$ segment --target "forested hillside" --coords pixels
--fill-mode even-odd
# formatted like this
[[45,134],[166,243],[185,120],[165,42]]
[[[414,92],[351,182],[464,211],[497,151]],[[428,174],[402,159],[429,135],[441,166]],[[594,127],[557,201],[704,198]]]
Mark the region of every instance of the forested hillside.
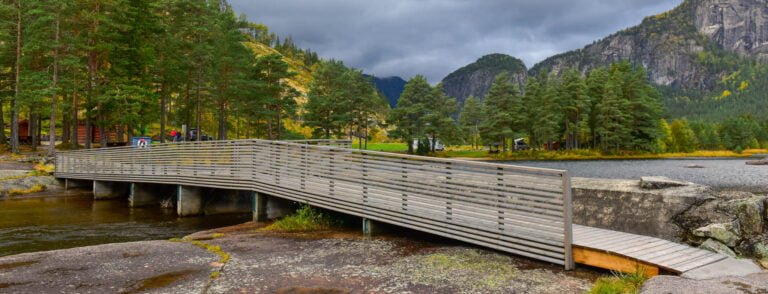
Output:
[[578,50],[568,52],[548,58],[531,69],[531,74],[536,75],[544,70],[558,75],[569,68],[577,68],[583,73],[591,69],[624,60],[647,67],[649,79],[662,90],[664,103],[667,107],[669,117],[711,121],[721,121],[733,116],[748,115],[761,119],[768,119],[768,102],[764,89],[768,87],[768,75],[763,62],[767,60],[768,45],[768,8],[762,0],[686,0],[679,6],[668,12],[645,18],[640,25],[623,30]]
[[10,134],[10,148],[17,152],[20,141],[26,138],[35,141],[44,133],[54,134],[67,146],[89,148],[97,142],[117,143],[130,140],[132,136],[152,136],[164,142],[171,129],[196,129],[217,139],[254,137],[274,139],[299,136],[302,105],[307,103],[314,72],[323,61],[312,51],[298,48],[289,37],[281,39],[262,25],[246,21],[244,17],[237,17],[226,1],[204,1],[178,0],[162,2],[146,0],[118,1],[1,0],[0,8],[0,125],[8,125],[11,132],[0,132],[0,143]]

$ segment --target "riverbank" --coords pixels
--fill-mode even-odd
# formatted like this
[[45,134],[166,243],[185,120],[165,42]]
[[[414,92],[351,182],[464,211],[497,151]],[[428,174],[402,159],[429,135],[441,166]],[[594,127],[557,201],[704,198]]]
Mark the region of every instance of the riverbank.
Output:
[[368,238],[356,230],[337,230],[307,233],[267,233],[257,231],[266,223],[250,223],[196,233],[180,241],[151,241],[111,244],[17,255],[0,258],[0,291],[16,293],[46,292],[54,289],[58,292],[98,293],[111,292],[126,293],[149,292],[178,293],[226,293],[237,292],[260,293],[404,293],[584,293],[602,273],[583,268],[568,273],[558,266],[500,253],[410,231]]
[[[498,161],[515,161],[538,160],[544,161],[585,160],[627,160],[660,159],[701,158],[747,158],[763,154],[768,154],[768,149],[749,149],[739,153],[727,150],[718,150],[714,151],[706,150],[699,150],[689,153],[678,152],[672,153],[624,152],[617,154],[605,154],[596,150],[549,151],[533,150],[520,151],[495,154],[490,154],[486,148],[476,150],[468,146],[449,146],[445,151],[437,152],[435,157],[477,160]],[[407,145],[403,143],[372,143],[368,145],[367,150],[400,153],[407,153]],[[353,148],[358,147],[355,144]]]

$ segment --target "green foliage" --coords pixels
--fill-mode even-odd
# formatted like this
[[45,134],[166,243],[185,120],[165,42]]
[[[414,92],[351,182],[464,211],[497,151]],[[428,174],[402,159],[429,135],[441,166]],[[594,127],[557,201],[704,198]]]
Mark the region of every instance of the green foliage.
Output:
[[473,96],[469,96],[465,101],[459,117],[459,124],[462,130],[463,137],[472,144],[473,149],[477,149],[480,144],[480,126],[484,120],[485,112],[486,112],[482,103]]
[[309,231],[326,230],[336,224],[331,217],[317,209],[313,208],[307,204],[304,204],[293,214],[276,221],[268,226],[262,229],[264,231],[277,231],[284,232]]
[[[431,140],[422,140],[428,138],[435,142],[440,139],[445,140],[450,140],[458,137],[458,131],[456,123],[453,118],[457,110],[455,99],[447,97],[443,92],[442,85],[431,87],[424,76],[417,76],[408,81],[395,109],[393,109],[389,117],[389,122],[395,125],[395,129],[390,133],[393,137],[402,139],[408,143],[408,153],[414,154],[412,140],[419,140],[419,145]],[[434,146],[429,146],[428,150],[434,151]]]
[[314,74],[314,80],[310,87],[304,115],[304,125],[313,128],[313,136],[329,138],[333,135],[337,137],[355,136],[368,139],[370,129],[376,126],[376,122],[382,121],[389,111],[389,106],[385,98],[377,92],[373,83],[358,70],[347,68],[341,61],[332,60],[325,62],[321,62]]
[[684,152],[688,153],[692,152],[698,148],[698,142],[694,132],[690,127],[688,121],[684,119],[680,120],[674,120],[670,127],[671,139],[670,152]]
[[[168,128],[181,129],[182,124],[205,131],[223,140],[232,134],[232,127],[237,126],[235,135],[241,137],[239,125],[245,125],[249,135],[280,139],[284,119],[296,118],[298,92],[287,81],[293,76],[284,59],[300,59],[307,69],[320,60],[313,51],[300,49],[288,38],[282,42],[263,25],[250,23],[236,16],[227,1],[192,1],[106,0],[71,1],[31,0],[14,3],[3,1],[0,7],[0,101],[13,105],[13,110],[32,122],[43,116],[55,117],[53,130],[61,127],[63,143],[90,148],[92,140],[105,139],[108,132],[125,132],[129,138],[149,130],[153,136],[159,125],[160,141],[164,140]],[[103,138],[91,138],[81,143],[72,135],[78,122],[100,129]],[[260,42],[275,47],[280,54],[265,54],[257,59],[250,48],[243,45],[249,42]],[[15,68],[19,68],[18,96],[14,92]],[[16,54],[17,37],[21,37],[20,53]]]
[[496,142],[501,143],[502,148],[505,152],[507,148],[507,140],[520,133],[523,123],[522,103],[517,90],[511,82],[508,74],[504,72],[496,76],[489,92],[485,98],[483,108],[485,111],[485,117],[480,126],[480,134],[484,141],[490,143]]
[[639,293],[642,285],[648,278],[640,267],[633,273],[628,273],[614,272],[612,277],[602,277],[598,279],[588,293],[591,294],[606,294]]

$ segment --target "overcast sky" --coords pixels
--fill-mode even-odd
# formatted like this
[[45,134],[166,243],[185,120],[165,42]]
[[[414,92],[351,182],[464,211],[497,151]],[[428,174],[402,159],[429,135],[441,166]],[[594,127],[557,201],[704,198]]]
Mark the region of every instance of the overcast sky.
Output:
[[250,21],[262,23],[282,37],[290,35],[299,46],[316,51],[322,58],[343,60],[347,65],[381,77],[397,75],[407,79],[417,74],[425,75],[433,83],[439,81],[448,74],[486,54],[505,53],[522,59],[528,67],[552,55],[579,48],[616,31],[638,24],[646,16],[664,12],[679,4],[683,0],[378,0],[229,0],[236,11],[247,15]]

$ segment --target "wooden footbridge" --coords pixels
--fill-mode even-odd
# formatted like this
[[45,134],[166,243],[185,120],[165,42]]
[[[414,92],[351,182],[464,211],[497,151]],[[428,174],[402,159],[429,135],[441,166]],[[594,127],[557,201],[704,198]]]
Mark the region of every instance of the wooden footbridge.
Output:
[[562,265],[567,269],[573,269],[575,263],[631,272],[642,266],[650,276],[665,272],[680,274],[693,271],[711,271],[730,259],[725,256],[659,239],[572,224],[571,188],[570,177],[566,171],[515,166],[502,164],[446,159],[350,149],[348,141],[296,141],[234,140],[150,145],[146,148],[128,147],[82,150],[58,153],[56,160],[56,177],[65,179],[174,185],[181,187],[204,187],[254,192],[254,207],[263,206],[263,197],[278,197],[361,217],[365,220],[382,222],[446,237],[522,256]]

